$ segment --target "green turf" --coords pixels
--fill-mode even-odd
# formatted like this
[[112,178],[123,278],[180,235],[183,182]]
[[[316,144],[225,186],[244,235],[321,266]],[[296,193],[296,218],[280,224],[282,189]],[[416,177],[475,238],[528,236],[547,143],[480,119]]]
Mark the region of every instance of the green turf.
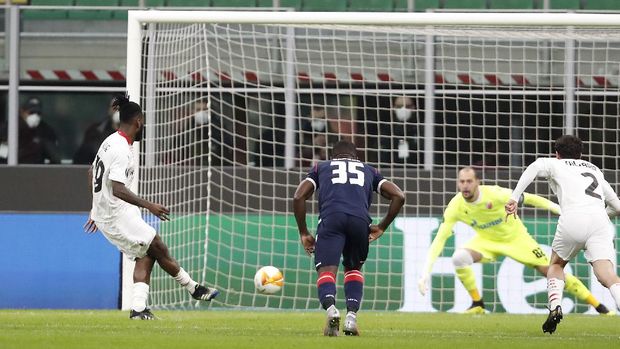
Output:
[[427,314],[388,312],[361,312],[358,318],[362,338],[324,338],[321,334],[324,317],[323,312],[303,311],[292,312],[235,310],[231,311],[158,311],[154,313],[161,318],[155,321],[132,321],[127,318],[128,312],[108,311],[1,310],[0,315],[0,348],[166,348],[170,349],[207,348],[258,348],[273,349],[288,348],[301,349],[334,348],[377,349],[400,348],[539,348],[579,348],[614,347],[620,341],[619,318],[569,314],[565,318],[554,335],[543,335],[540,329],[545,315],[524,315],[490,314],[479,316],[441,313]]

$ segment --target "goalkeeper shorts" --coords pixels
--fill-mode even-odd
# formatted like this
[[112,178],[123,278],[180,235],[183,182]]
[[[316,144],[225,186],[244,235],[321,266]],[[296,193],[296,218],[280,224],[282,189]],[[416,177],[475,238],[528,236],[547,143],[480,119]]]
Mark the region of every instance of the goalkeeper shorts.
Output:
[[479,252],[483,256],[480,262],[484,263],[493,262],[500,256],[507,256],[522,264],[532,267],[547,265],[549,264],[549,259],[543,251],[540,246],[529,234],[524,232],[517,234],[512,239],[500,242],[482,238],[478,234],[462,247]]

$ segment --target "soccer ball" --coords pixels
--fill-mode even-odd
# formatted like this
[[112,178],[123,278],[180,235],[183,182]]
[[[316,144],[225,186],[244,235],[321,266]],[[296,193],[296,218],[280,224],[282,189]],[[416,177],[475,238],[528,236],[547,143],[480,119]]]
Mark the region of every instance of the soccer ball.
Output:
[[259,293],[268,294],[273,294],[281,290],[283,285],[284,281],[283,275],[279,269],[273,266],[264,266],[257,271],[254,278],[254,281],[256,289]]

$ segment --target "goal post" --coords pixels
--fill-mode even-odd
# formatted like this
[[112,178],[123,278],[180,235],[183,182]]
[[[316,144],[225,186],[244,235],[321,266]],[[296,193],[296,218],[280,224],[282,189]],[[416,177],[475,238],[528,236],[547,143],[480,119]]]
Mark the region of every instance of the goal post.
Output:
[[[408,202],[388,233],[372,245],[364,268],[366,283],[362,309],[418,311],[461,311],[471,303],[456,277],[450,258],[454,248],[462,245],[473,235],[470,225],[460,223],[433,270],[431,290],[424,298],[417,292],[417,280],[446,205],[456,192],[456,175],[459,167],[476,166],[484,184],[513,187],[524,167],[537,157],[551,154],[553,140],[563,133],[576,134],[586,142],[588,159],[605,170],[612,185],[618,184],[619,140],[620,14],[564,13],[338,13],[237,11],[128,11],[127,87],[131,100],[142,103],[146,117],[146,136],[140,147],[140,176],[135,191],[172,209],[171,222],[161,223],[147,215],[147,221],[156,227],[175,258],[198,281],[220,288],[223,294],[212,304],[196,304],[173,280],[157,267],[152,276],[151,305],[163,308],[189,308],[213,306],[294,309],[318,309],[313,262],[301,248],[289,200],[312,162],[327,158],[330,144],[341,137],[355,141],[361,157],[403,188]],[[544,279],[508,258],[473,267],[489,310],[522,313],[543,312],[546,301]],[[522,214],[529,231],[546,250],[551,243],[557,218],[542,210],[525,209]],[[286,283],[281,293],[269,296],[257,294],[253,287],[254,272],[266,264],[282,269]],[[597,280],[582,256],[568,267],[607,305],[614,302]],[[130,306],[132,265],[123,266],[123,308]],[[585,304],[566,295],[566,311],[592,312]],[[371,214],[375,220],[384,215],[388,205],[376,196]],[[315,198],[309,206],[308,227],[315,233],[317,209]],[[529,192],[552,198],[549,188],[543,182],[529,187]],[[337,298],[342,302],[344,292],[339,285]]]

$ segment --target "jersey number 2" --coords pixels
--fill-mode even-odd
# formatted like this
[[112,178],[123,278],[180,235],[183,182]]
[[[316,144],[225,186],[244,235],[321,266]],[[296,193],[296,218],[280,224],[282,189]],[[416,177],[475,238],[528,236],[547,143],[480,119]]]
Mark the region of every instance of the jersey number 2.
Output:
[[592,183],[585,189],[585,193],[588,195],[598,199],[602,199],[602,197],[598,194],[594,192],[598,186],[599,184],[596,178],[593,174],[586,172],[580,174],[582,175],[582,176],[591,178],[592,179]]
[[98,155],[96,158],[95,164],[94,183],[94,192],[96,193],[100,191],[101,191],[102,185],[102,181],[103,175],[105,171],[105,167]]
[[[360,170],[364,165],[358,162],[348,162],[348,170],[347,167],[347,162],[343,161],[331,161],[330,165],[333,169],[332,173],[336,176],[332,178],[332,184],[343,184],[347,183],[347,181],[351,184],[355,184],[360,186],[364,186],[364,173]],[[354,175],[354,177],[349,177],[349,174]]]

